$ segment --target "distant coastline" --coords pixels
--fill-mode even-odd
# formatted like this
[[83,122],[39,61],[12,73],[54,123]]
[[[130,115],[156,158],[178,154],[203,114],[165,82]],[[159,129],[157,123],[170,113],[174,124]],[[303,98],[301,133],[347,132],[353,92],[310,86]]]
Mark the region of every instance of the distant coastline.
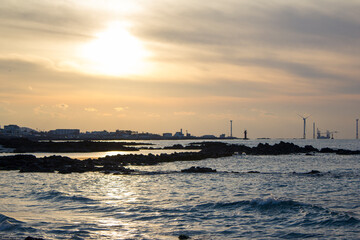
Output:
[[[222,134],[218,137],[214,135],[210,134],[199,136],[195,136],[191,134],[186,131],[184,134],[182,129],[174,134],[170,133],[157,134],[145,132],[141,132],[129,130],[118,130],[111,132],[105,130],[101,131],[91,131],[81,132],[80,129],[58,129],[46,131],[41,131],[33,129],[26,127],[21,127],[12,123],[11,125],[5,125],[4,128],[0,128],[0,138],[9,138],[18,137],[30,139],[35,140],[175,140],[208,139],[239,139],[239,138]],[[247,137],[242,138],[247,140]]]

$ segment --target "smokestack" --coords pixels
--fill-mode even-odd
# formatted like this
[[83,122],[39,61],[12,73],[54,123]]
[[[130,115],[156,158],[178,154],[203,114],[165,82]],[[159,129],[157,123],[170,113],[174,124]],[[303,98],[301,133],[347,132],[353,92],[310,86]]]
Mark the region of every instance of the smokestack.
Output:
[[230,137],[232,138],[233,137],[232,132],[232,120],[230,120]]
[[358,125],[359,119],[356,119],[356,139],[358,139]]
[[313,139],[315,139],[315,122],[313,122]]

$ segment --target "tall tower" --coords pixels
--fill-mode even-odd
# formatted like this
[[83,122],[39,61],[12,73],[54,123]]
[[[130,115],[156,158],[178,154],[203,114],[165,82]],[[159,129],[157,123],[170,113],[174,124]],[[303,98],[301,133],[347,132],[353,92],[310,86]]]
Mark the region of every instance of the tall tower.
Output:
[[232,120],[230,120],[230,137],[232,138],[233,137],[232,132]]
[[315,122],[313,122],[313,139],[315,139]]
[[359,119],[356,119],[356,139],[358,139],[358,125]]
[[303,120],[304,122],[303,137],[303,139],[306,139],[306,119],[310,117],[310,115],[306,117],[299,115]]

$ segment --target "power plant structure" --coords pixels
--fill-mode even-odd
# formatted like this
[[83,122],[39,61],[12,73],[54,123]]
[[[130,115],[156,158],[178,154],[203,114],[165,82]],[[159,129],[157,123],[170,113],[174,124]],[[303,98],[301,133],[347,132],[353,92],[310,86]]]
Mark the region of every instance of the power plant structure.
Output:
[[356,139],[360,139],[358,137],[358,125],[359,119],[356,119]]
[[337,133],[339,132],[337,131],[332,131],[326,130],[326,132],[325,133],[321,132],[318,128],[317,131],[317,139],[334,139],[334,134]]
[[232,120],[230,120],[230,138],[232,138],[233,137],[232,132]]
[[313,122],[313,139],[315,139],[315,122]]
[[306,117],[299,115],[299,117],[301,117],[303,119],[304,123],[303,135],[303,139],[306,139],[306,119],[310,117],[310,115]]

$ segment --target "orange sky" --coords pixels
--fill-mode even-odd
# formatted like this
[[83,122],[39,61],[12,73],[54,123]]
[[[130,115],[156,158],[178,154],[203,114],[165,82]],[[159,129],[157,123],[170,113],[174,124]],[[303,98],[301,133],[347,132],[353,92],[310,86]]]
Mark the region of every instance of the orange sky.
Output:
[[82,130],[107,130],[126,129],[156,133],[175,132],[181,128],[195,135],[229,133],[229,120],[233,120],[234,135],[240,137],[247,128],[249,137],[293,138],[302,137],[302,120],[298,115],[309,115],[307,135],[311,138],[313,121],[322,130],[338,131],[337,138],[355,138],[355,119],[360,117],[360,18],[358,1],[322,0],[314,1],[306,0],[298,2],[285,0],[261,1],[224,0],[220,1],[161,0],[157,1],[141,0],[93,0],[71,1],[33,0],[26,1],[2,0],[0,13],[0,125],[15,124],[42,130],[61,128],[78,128]]

